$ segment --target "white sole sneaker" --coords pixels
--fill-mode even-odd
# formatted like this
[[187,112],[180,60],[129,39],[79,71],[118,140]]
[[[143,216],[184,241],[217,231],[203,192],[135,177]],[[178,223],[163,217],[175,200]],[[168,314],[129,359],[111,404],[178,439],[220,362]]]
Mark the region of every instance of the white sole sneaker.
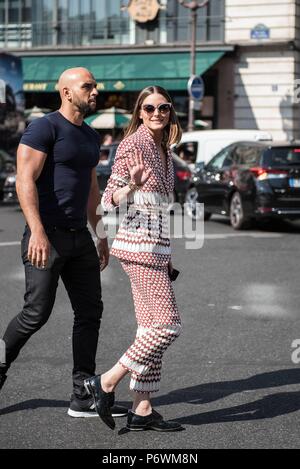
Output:
[[[90,412],[88,411],[75,411],[69,408],[67,412],[68,415],[74,418],[88,418],[99,417],[99,416],[96,411],[91,410]],[[118,418],[127,416],[127,414],[125,413],[113,413],[112,416],[114,418]]]
[[98,417],[99,419],[98,413],[92,410],[90,412],[88,411],[75,411],[69,408],[67,412],[68,415],[74,418],[89,418]]

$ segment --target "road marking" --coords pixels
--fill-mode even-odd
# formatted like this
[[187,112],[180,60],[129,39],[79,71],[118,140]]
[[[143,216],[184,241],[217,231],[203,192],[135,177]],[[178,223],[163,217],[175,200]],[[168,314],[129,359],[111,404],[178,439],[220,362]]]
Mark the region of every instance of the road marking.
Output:
[[224,233],[208,234],[204,234],[204,239],[210,240],[217,239],[224,239],[234,237],[243,237],[264,238],[280,238],[284,235],[277,233],[266,233],[252,232],[249,232],[245,233]]
[[16,246],[20,245],[22,243],[19,241],[13,241],[11,242],[0,242],[0,247]]

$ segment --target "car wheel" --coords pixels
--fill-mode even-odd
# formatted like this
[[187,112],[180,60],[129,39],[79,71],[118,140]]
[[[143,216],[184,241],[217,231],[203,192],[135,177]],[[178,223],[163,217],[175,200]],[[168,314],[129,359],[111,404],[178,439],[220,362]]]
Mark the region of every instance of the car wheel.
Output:
[[[195,187],[191,187],[187,192],[185,198],[185,205],[188,216],[194,220],[198,220],[202,218],[203,217],[203,213],[202,206],[199,205],[198,194],[197,190]],[[206,212],[204,212],[204,220],[208,220],[211,215],[210,213]]]
[[235,230],[239,230],[247,228],[250,224],[250,219],[246,218],[245,217],[241,196],[239,192],[235,192],[232,197],[230,205],[230,221],[232,226]]

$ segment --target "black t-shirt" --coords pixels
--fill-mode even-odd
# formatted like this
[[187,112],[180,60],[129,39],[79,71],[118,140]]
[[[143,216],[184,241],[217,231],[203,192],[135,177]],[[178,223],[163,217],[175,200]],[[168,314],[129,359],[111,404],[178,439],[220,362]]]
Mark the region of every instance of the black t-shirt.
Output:
[[39,197],[39,208],[43,226],[56,226],[66,228],[81,228],[87,225],[87,205],[91,182],[91,171],[98,164],[100,147],[98,134],[85,123],[80,126],[73,124],[62,115],[58,110],[34,121],[26,129],[21,139],[21,143],[48,154],[42,171],[36,183]]

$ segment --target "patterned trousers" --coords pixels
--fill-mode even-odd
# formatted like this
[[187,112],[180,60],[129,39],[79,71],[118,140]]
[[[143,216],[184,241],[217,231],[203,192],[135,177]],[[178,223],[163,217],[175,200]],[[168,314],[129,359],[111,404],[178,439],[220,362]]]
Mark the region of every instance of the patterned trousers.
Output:
[[170,344],[179,336],[181,328],[181,323],[171,282],[168,275],[168,267],[154,266],[146,265],[122,260],[121,264],[130,279],[138,328],[136,337],[133,343],[120,359],[119,362],[122,366],[131,372],[130,389],[137,392],[155,392],[159,390],[159,385],[161,378],[162,358],[163,354]]

